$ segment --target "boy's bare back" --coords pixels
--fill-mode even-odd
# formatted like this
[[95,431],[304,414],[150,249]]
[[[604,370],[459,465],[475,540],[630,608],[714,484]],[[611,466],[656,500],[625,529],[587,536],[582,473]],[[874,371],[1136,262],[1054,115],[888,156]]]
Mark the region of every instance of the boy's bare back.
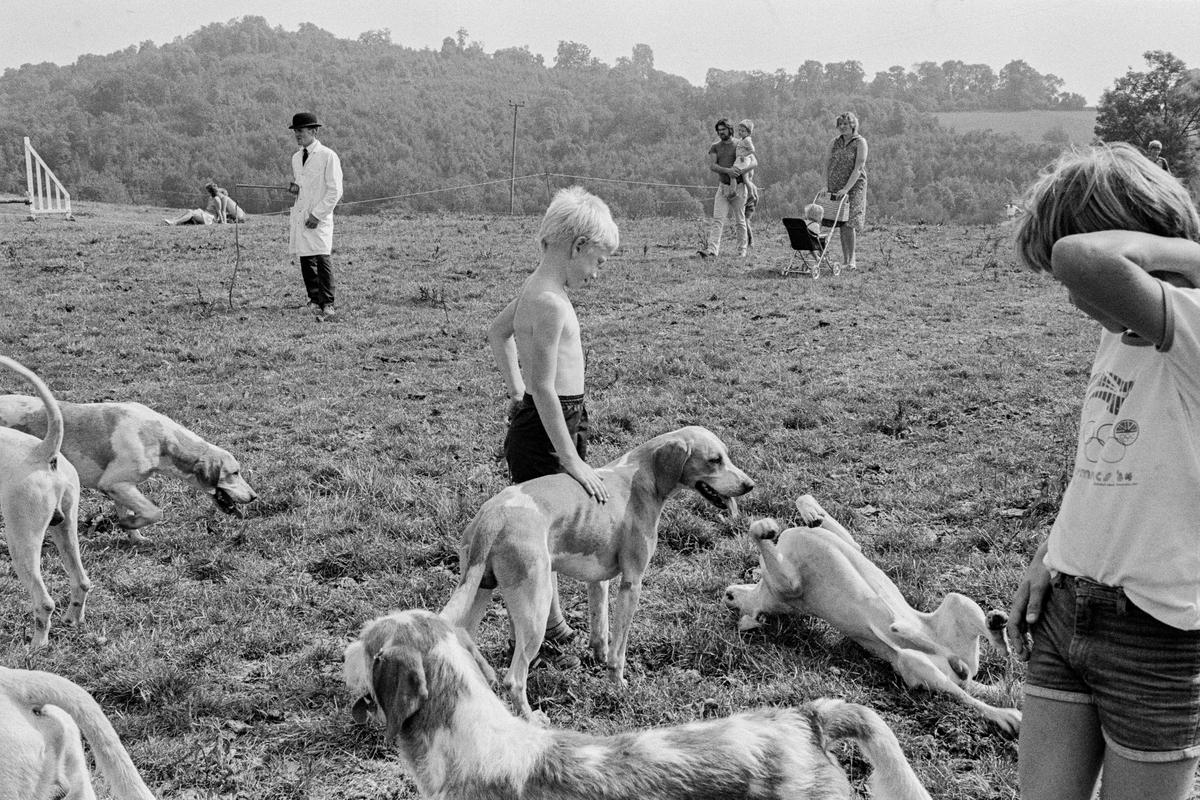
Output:
[[514,334],[521,371],[527,387],[549,380],[556,395],[563,396],[580,395],[584,394],[585,374],[579,322],[574,307],[565,291],[535,273],[525,284],[515,300],[514,317]]

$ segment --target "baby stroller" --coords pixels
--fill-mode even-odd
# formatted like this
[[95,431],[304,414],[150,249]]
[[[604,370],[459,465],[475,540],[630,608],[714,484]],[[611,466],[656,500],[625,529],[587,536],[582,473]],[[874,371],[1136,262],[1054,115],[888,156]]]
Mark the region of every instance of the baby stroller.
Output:
[[818,224],[819,234],[815,234],[808,228],[809,220],[802,217],[786,217],[782,220],[795,256],[781,270],[781,275],[785,276],[792,273],[809,274],[815,279],[820,277],[822,266],[830,266],[835,276],[840,274],[840,265],[827,254],[836,222],[848,221],[849,209],[846,194],[835,201],[828,192],[820,192],[814,198],[813,203],[822,207],[822,219]]

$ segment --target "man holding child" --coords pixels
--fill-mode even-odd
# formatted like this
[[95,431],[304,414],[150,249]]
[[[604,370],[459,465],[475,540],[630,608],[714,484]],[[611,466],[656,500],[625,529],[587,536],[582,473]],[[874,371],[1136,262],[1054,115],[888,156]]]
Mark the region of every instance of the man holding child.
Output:
[[713,204],[713,217],[707,234],[705,246],[696,253],[701,258],[718,257],[726,218],[733,216],[738,236],[739,256],[745,257],[748,244],[748,228],[746,218],[746,208],[748,187],[741,172],[735,165],[737,158],[737,145],[733,137],[734,129],[725,117],[717,120],[714,127],[719,139],[711,145],[708,151],[708,169],[718,174],[719,182]]

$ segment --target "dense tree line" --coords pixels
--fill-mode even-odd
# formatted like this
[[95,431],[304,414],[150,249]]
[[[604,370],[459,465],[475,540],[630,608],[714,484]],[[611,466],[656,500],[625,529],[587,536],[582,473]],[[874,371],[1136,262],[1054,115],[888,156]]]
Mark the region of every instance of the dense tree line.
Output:
[[1182,61],[1170,53],[1162,51],[1149,51],[1143,54],[1149,68],[1145,71],[1131,70],[1116,80],[1112,88],[1104,92],[1097,108],[1096,135],[1104,141],[1126,141],[1142,147],[1152,140],[1159,140],[1163,146],[1163,155],[1168,161],[1174,174],[1188,182],[1196,176],[1196,157],[1200,144],[1200,69],[1188,69]]
[[[257,17],[210,25],[162,46],[147,42],[110,55],[86,55],[68,67],[42,63],[4,71],[0,87],[0,192],[24,191],[22,137],[26,135],[78,199],[174,206],[199,205],[203,181],[281,185],[289,181],[288,160],[296,145],[286,127],[294,111],[313,110],[326,124],[320,138],[339,152],[346,172],[346,211],[411,210],[508,211],[512,102],[525,104],[518,110],[517,175],[554,173],[627,182],[591,183],[621,214],[696,214],[708,191],[637,184],[712,184],[705,157],[717,116],[755,119],[766,215],[796,213],[823,185],[824,163],[837,112],[854,109],[871,144],[870,192],[873,215],[913,221],[990,220],[1058,149],[1051,141],[1033,145],[990,133],[953,134],[940,127],[927,110],[949,108],[1074,108],[1082,99],[1061,93],[1061,81],[1016,61],[994,74],[988,67],[950,62],[889,70],[868,83],[858,63],[822,64],[808,60],[794,73],[710,72],[703,88],[654,68],[653,51],[642,43],[612,66],[601,63],[580,43],[562,41],[551,66],[525,46],[488,53],[461,29],[437,50],[404,48],[387,30],[367,31],[354,40],[340,39],[309,23],[290,33]],[[533,214],[543,206],[551,189],[571,179],[552,176],[518,183],[518,210]],[[290,197],[249,189],[236,198],[252,212],[285,208]]]

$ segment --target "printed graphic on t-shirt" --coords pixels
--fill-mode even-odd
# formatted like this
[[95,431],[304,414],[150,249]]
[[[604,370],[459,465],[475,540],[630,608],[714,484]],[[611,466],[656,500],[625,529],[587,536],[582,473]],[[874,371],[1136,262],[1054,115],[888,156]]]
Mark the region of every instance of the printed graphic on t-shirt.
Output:
[[1119,466],[1140,436],[1139,422],[1131,418],[1118,418],[1123,405],[1134,385],[1134,380],[1124,380],[1114,373],[1105,372],[1095,376],[1090,383],[1085,402],[1085,407],[1093,400],[1099,400],[1103,405],[1102,419],[1090,419],[1084,424],[1081,437],[1083,446],[1082,454],[1087,463],[1096,465],[1095,469],[1077,465],[1078,477],[1103,485],[1129,485],[1135,483],[1132,470],[1121,470]]
[[1085,405],[1094,398],[1101,399],[1107,404],[1108,412],[1116,417],[1134,385],[1132,380],[1124,381],[1112,372],[1104,372],[1095,376],[1089,384],[1087,395],[1084,400]]

